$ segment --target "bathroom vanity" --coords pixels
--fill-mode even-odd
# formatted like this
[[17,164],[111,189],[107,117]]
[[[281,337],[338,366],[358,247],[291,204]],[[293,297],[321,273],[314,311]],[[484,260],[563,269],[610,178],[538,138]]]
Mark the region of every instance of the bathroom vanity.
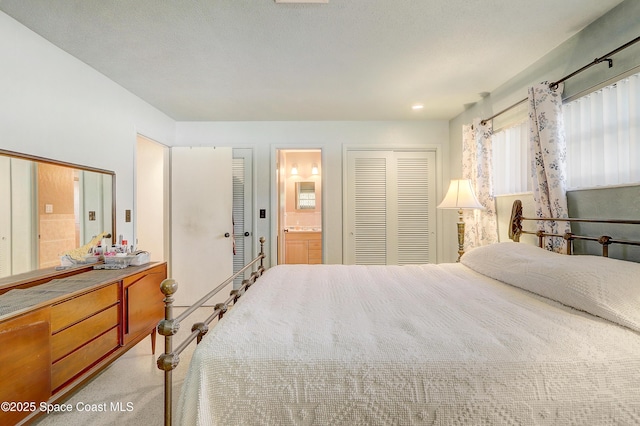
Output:
[[290,264],[322,264],[322,232],[318,231],[296,230],[289,230],[284,233],[285,237],[285,263]]
[[147,336],[151,336],[150,354],[155,351],[156,324],[163,316],[163,296],[159,289],[160,284],[167,276],[167,263],[152,263],[115,270],[94,270],[89,266],[60,271],[51,268],[0,279],[0,394],[0,400],[10,404],[0,412],[0,424],[25,424],[39,415],[39,409],[47,404],[60,403],[70,396],[72,392],[106,367],[124,353]]

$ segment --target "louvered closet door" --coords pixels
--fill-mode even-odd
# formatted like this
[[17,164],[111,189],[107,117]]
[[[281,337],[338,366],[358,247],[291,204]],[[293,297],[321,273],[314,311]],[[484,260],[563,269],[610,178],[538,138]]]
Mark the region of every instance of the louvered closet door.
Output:
[[397,231],[393,234],[397,235],[397,264],[409,264],[436,263],[435,218],[436,199],[435,192],[435,152],[395,152],[394,158],[396,169],[396,178],[395,182],[397,198],[394,204],[397,208]]
[[[233,215],[234,231],[235,249],[233,257],[233,272],[234,274],[244,267],[244,265],[253,259],[253,236],[251,231],[253,220],[251,213],[253,212],[251,193],[252,194],[252,149],[233,149],[232,178],[233,176]],[[252,270],[245,272],[244,276],[238,276],[234,281],[234,288],[239,288],[244,278],[248,278]]]
[[415,264],[435,262],[435,153],[428,151],[409,152],[397,151],[347,151],[347,203],[345,247],[345,264]]
[[387,174],[388,153],[373,151],[347,151],[347,217],[346,226],[347,230],[345,260],[345,264],[387,264]]

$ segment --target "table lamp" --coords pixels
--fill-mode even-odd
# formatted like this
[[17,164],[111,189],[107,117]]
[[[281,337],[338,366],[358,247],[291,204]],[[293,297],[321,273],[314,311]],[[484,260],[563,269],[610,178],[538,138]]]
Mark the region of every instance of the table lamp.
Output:
[[468,209],[485,209],[476,197],[473,191],[470,179],[453,179],[450,184],[448,191],[441,203],[436,207],[439,209],[457,209],[459,217],[457,225],[458,235],[458,257],[457,262],[459,262],[461,257],[464,253],[464,229],[465,225],[463,217],[463,210]]

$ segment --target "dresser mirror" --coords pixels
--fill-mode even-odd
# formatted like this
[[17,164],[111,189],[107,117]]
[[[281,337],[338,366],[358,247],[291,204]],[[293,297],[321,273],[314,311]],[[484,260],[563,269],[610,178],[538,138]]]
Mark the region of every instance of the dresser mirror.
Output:
[[95,236],[107,231],[115,239],[115,176],[114,172],[27,155],[0,149],[0,278],[40,269],[59,266],[61,254],[87,244]]

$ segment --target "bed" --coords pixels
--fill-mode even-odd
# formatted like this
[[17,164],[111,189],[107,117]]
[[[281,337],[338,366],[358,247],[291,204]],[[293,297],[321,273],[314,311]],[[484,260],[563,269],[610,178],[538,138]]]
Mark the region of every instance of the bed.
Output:
[[[251,287],[214,328],[198,335],[201,340],[190,363],[178,404],[177,422],[186,425],[273,425],[502,424],[546,425],[569,424],[640,424],[640,264],[596,256],[569,256],[549,252],[529,244],[510,242],[475,248],[455,264],[395,266],[279,265],[256,275]],[[218,314],[227,309],[218,305]]]

